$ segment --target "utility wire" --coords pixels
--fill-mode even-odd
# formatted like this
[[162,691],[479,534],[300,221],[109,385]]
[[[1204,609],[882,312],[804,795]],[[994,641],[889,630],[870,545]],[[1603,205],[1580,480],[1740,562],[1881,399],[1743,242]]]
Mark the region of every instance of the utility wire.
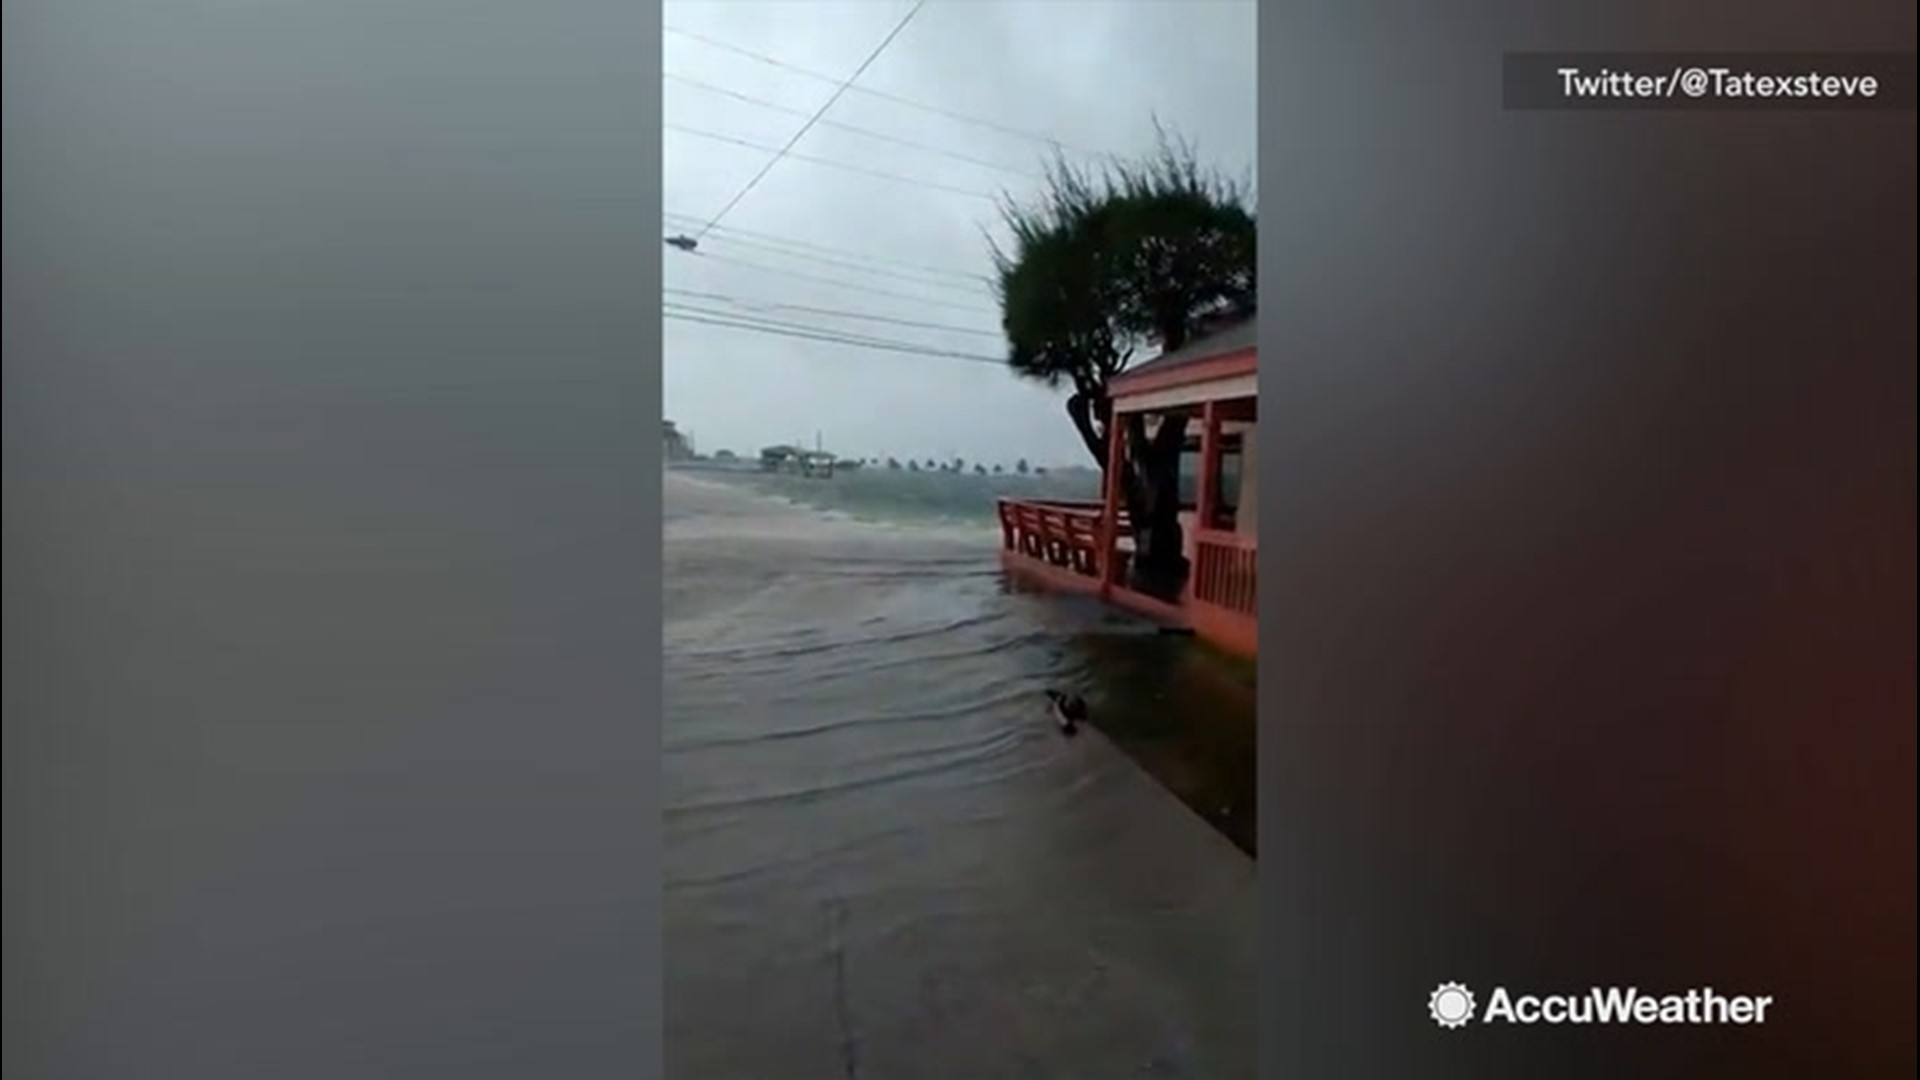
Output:
[[[1110,159],[1112,154],[1073,147],[1049,135],[1019,128],[918,101],[877,89],[856,86],[849,88],[852,92],[876,98],[1041,144],[1056,150],[1067,150],[1085,156]],[[839,82],[833,76],[711,37],[671,26],[664,26],[664,32],[820,81]]]
[[891,44],[926,4],[929,0],[917,0],[914,5],[848,78],[841,82],[832,94],[787,142],[721,210],[713,216],[693,238],[696,243],[738,205],[818,121],[846,92],[872,64]]
[[977,296],[991,295],[983,280],[965,284],[957,282],[905,276],[902,271],[887,267],[862,265],[850,260],[798,251],[785,250],[773,245],[764,244],[723,235],[720,239],[725,245],[734,245],[819,264],[837,269],[883,277],[895,281],[905,281],[913,284]]
[[667,122],[662,125],[667,130],[774,154],[776,162],[783,158],[844,170],[880,179],[906,184],[919,189],[931,189],[988,201],[995,201],[998,197],[993,194],[869,168],[832,159],[798,153],[786,148],[777,147],[710,130]]
[[[1043,179],[1034,172],[979,158],[867,128],[829,119],[820,119],[817,125],[846,131],[870,138],[939,155],[980,167],[1035,180]],[[722,86],[674,73],[665,73],[662,78],[758,107],[790,115],[807,117],[806,111],[750,95]]]
[[663,320],[693,324],[840,347],[855,348],[912,356],[925,357],[999,366],[1005,364],[1002,359],[988,355],[926,348],[914,345],[899,345],[882,341],[869,341],[730,319],[707,317],[698,313],[680,312],[664,312]]
[[908,293],[898,292],[780,267],[774,267],[729,256],[700,252],[692,252],[695,258],[746,267],[764,272],[812,281],[831,286],[925,304],[982,314],[996,314],[993,310],[983,305],[962,304]]
[[[849,250],[776,234],[730,226],[716,226],[714,232],[733,243],[748,243],[738,237],[750,237],[787,246],[841,256],[847,259],[868,263],[891,265],[928,274],[961,279],[975,285],[984,285],[989,281],[986,275],[908,262]],[[668,211],[662,216],[673,222],[698,224],[702,219],[696,216]]]
[[663,313],[664,319],[753,332],[799,340],[806,340],[911,355],[927,356],[1003,366],[1005,361],[999,357],[919,346],[908,343],[894,343],[815,330],[796,328],[766,321],[747,320],[732,316],[715,315],[695,310],[671,310]]
[[916,340],[882,336],[878,334],[780,319],[759,315],[745,315],[737,312],[697,306],[670,300],[663,303],[663,313],[695,315],[748,326],[761,327],[814,335],[843,343],[859,342],[913,350],[953,351],[949,347]]
[[891,325],[1000,339],[1002,335],[998,332],[950,324],[919,321],[830,308],[742,298],[724,294],[665,287],[663,293],[732,304],[748,310],[775,311],[788,311],[887,324]]

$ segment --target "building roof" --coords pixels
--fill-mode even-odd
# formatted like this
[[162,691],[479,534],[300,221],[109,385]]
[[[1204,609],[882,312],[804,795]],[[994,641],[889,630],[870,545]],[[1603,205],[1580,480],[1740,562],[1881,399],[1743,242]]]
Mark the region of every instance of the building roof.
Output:
[[1251,362],[1256,355],[1258,320],[1253,316],[1247,316],[1219,330],[1190,342],[1179,349],[1161,355],[1127,370],[1113,380],[1110,389],[1115,394],[1220,377],[1211,361],[1225,361],[1245,355]]

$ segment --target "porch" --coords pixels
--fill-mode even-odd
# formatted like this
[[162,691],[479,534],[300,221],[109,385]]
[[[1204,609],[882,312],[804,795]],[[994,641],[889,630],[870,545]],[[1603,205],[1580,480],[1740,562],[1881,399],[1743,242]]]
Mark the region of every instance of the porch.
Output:
[[[1002,561],[1009,571],[1055,589],[1094,594],[1106,601],[1172,627],[1188,629],[1228,651],[1250,657],[1257,651],[1257,569],[1255,443],[1258,416],[1254,324],[1249,320],[1225,332],[1149,362],[1113,381],[1103,497],[1099,503],[1004,499],[998,504],[1003,537]],[[1126,428],[1137,425],[1152,439],[1169,424],[1177,425],[1181,444],[1179,526],[1182,556],[1172,573],[1139,574],[1137,534],[1118,480],[1130,464]]]
[[[1115,418],[1140,414],[1150,436],[1170,422],[1185,425],[1181,473],[1181,505],[1177,515],[1181,537],[1182,572],[1174,595],[1194,633],[1231,652],[1250,657],[1257,654],[1257,479],[1253,452],[1257,433],[1257,399],[1251,396],[1180,401],[1143,396],[1133,398],[1115,397]],[[1123,449],[1110,448],[1108,475],[1117,475],[1126,462]]]
[[1100,504],[1002,498],[998,505],[1003,539],[1002,562],[1010,572],[1046,589],[1092,595],[1170,628],[1191,630],[1240,655],[1254,655],[1257,641],[1256,540],[1229,530],[1198,528],[1188,531],[1191,568],[1179,593],[1170,599],[1130,584],[1133,539],[1124,510],[1118,514],[1111,549],[1104,536],[1105,511]]
[[1012,573],[1044,588],[1091,595],[1169,627],[1190,630],[1233,653],[1250,657],[1257,651],[1257,539],[1250,526],[1252,470],[1245,466],[1251,425],[1230,431],[1227,416],[1242,409],[1223,406],[1203,408],[1192,468],[1197,497],[1180,511],[1187,572],[1172,592],[1137,581],[1133,573],[1136,539],[1131,521],[1116,491],[1102,503],[1002,498],[998,504],[1003,564]]
[[[1190,613],[1178,602],[1155,596],[1127,585],[1133,550],[1133,538],[1127,513],[1120,511],[1109,518],[1101,502],[1001,498],[997,503],[1003,539],[1002,563],[1017,578],[1049,590],[1093,595],[1170,628],[1192,629]],[[1105,527],[1108,519],[1114,522],[1111,536]]]

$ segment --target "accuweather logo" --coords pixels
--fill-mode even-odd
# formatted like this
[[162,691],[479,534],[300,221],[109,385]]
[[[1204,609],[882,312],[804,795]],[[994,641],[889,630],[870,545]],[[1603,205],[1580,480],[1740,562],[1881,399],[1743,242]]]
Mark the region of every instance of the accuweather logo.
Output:
[[1475,999],[1470,990],[1461,984],[1448,982],[1438,986],[1429,997],[1429,1011],[1432,1018],[1441,1027],[1450,1029],[1462,1027],[1474,1017]]
[[1443,1029],[1460,1029],[1477,1019],[1483,1024],[1555,1025],[1566,1024],[1712,1025],[1723,1024],[1748,1025],[1764,1024],[1775,999],[1765,995],[1723,995],[1708,987],[1667,994],[1646,994],[1634,987],[1592,987],[1582,994],[1512,994],[1503,986],[1494,989],[1481,1009],[1472,990],[1457,982],[1441,982],[1428,997],[1428,1011],[1432,1020]]

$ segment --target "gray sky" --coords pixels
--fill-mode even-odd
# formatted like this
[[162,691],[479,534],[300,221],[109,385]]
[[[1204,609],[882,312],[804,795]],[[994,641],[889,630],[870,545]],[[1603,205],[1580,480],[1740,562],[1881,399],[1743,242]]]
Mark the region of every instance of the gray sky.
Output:
[[[754,319],[997,358],[1005,353],[985,275],[992,269],[982,227],[996,227],[993,192],[1037,192],[1045,145],[1002,128],[1054,138],[1073,151],[1137,154],[1152,150],[1154,116],[1194,142],[1203,159],[1236,175],[1253,175],[1256,131],[1255,4],[1250,0],[1059,0],[1051,3],[932,0],[851,88],[700,244],[700,255],[663,247],[668,309],[696,319]],[[874,350],[675,319],[670,313],[665,328],[665,409],[707,452],[824,436],[828,447],[847,455],[1089,464],[1054,391],[1014,378],[1004,365]],[[834,83],[720,48],[703,37],[840,80],[851,74],[912,6],[912,1],[682,0],[665,4],[665,234],[696,233],[772,156],[715,136],[778,149],[834,91]],[[875,177],[798,157],[812,157],[920,182]],[[963,332],[884,322],[879,318],[956,327]],[[779,105],[770,109],[721,91]]]

